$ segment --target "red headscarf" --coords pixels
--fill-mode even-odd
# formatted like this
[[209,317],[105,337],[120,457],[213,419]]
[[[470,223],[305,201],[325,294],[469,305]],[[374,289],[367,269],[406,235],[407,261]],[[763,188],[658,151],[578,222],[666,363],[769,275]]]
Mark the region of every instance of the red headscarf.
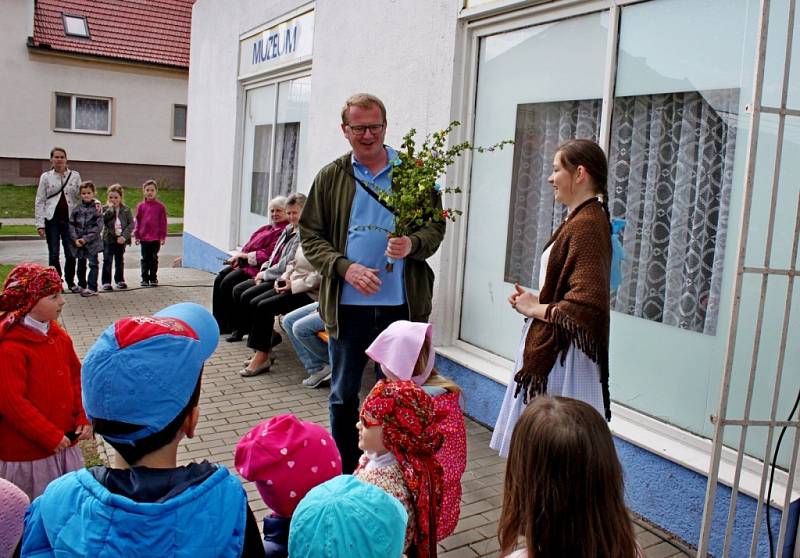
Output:
[[432,399],[424,390],[411,381],[388,381],[380,380],[366,398],[361,412],[380,422],[383,428],[383,443],[396,458],[401,467],[406,485],[414,501],[417,523],[414,539],[418,558],[435,558],[437,554],[436,538],[437,530],[436,519],[441,508],[443,487],[443,470],[435,455],[443,443],[443,436],[435,426],[435,415]]
[[3,285],[3,289],[0,293],[0,337],[4,336],[7,331],[33,308],[41,298],[62,292],[61,278],[54,268],[30,263],[24,263],[13,268],[7,277]]

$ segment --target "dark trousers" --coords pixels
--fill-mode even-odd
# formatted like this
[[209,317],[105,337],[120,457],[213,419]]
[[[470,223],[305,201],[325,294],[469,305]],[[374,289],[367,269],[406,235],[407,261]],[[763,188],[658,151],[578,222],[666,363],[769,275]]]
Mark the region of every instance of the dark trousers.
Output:
[[314,301],[307,293],[278,293],[272,289],[251,301],[252,323],[247,343],[248,347],[258,351],[269,352],[272,346],[272,335],[274,328],[275,316],[287,313],[310,303]]
[[161,245],[159,240],[153,241],[141,241],[141,280],[149,282],[157,282],[158,260],[158,255]]
[[[353,472],[357,464],[360,454],[356,424],[359,412],[359,394],[363,371],[368,359],[365,351],[380,333],[389,325],[398,320],[408,319],[408,309],[406,305],[392,306],[366,306],[340,305],[338,311],[338,338],[329,338],[329,352],[332,376],[329,400],[329,410],[332,436],[336,442],[342,458],[343,473],[348,474]],[[376,374],[380,375],[380,370],[376,367]]]
[[233,302],[233,290],[238,284],[251,279],[249,275],[240,269],[226,266],[219,272],[215,278],[212,293],[212,312],[218,324],[221,333],[225,334],[231,332],[233,328],[232,320]]
[[104,245],[102,271],[102,277],[101,282],[105,285],[111,283],[111,278],[112,262],[114,267],[114,279],[115,283],[119,283],[124,282],[124,255],[126,248],[126,244],[120,244],[115,241],[113,242],[106,242]]
[[251,279],[235,286],[232,293],[232,315],[231,322],[233,329],[245,334],[252,330],[253,318],[255,307],[253,301],[257,298],[272,290],[274,284],[273,280],[264,281],[256,285],[255,280]]
[[[92,291],[98,291],[98,286],[97,282],[98,276],[98,254],[87,255],[84,259],[83,257],[77,259],[77,284],[82,288],[87,288]],[[89,270],[88,277],[88,281],[86,276],[87,266],[87,261]]]
[[[45,234],[48,250],[48,264],[56,269],[58,273],[66,282],[69,287],[74,286],[75,278],[76,260],[71,254],[71,245],[73,241],[70,236],[68,221],[56,219],[51,220],[45,219]],[[60,247],[63,246],[65,257],[65,261],[64,274],[60,263]]]

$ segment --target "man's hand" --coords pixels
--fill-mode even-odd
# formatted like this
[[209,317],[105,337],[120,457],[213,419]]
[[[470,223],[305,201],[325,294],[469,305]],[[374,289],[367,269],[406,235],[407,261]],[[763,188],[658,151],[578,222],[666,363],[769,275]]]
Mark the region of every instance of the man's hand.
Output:
[[80,238],[75,240],[75,245],[78,247],[82,247],[84,246],[86,242],[84,239]]
[[358,291],[365,296],[369,296],[377,293],[382,283],[377,274],[379,270],[367,267],[357,263],[352,263],[347,270],[344,279]]
[[37,231],[38,235],[43,238],[45,237],[45,229],[43,228],[38,228]]
[[160,245],[163,246],[165,245],[166,239],[161,239],[160,241]]
[[93,434],[93,430],[91,425],[85,424],[87,425],[77,425],[75,432],[78,435],[77,440],[86,440],[91,438]]
[[407,236],[400,237],[389,237],[386,251],[386,255],[391,258],[396,260],[405,258],[410,252],[412,248],[412,244],[411,239]]

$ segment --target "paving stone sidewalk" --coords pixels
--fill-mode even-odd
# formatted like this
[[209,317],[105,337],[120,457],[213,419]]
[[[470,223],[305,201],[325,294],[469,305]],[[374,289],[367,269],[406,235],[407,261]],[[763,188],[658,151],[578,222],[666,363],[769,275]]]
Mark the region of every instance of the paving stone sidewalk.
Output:
[[[237,442],[253,425],[276,414],[291,412],[299,417],[328,427],[327,388],[309,389],[299,385],[305,374],[287,340],[275,348],[276,361],[271,372],[252,378],[241,378],[237,371],[252,352],[242,343],[226,343],[222,337],[218,348],[205,367],[200,404],[201,419],[196,438],[182,442],[178,463],[204,459],[225,465],[233,471],[233,452]],[[210,307],[212,275],[198,270],[165,268],[159,271],[160,287],[152,289],[133,289],[108,293],[90,299],[69,294],[61,318],[73,340],[81,359],[99,334],[114,321],[124,316],[150,314],[172,303],[190,300]],[[502,502],[502,488],[505,463],[488,445],[491,432],[485,427],[467,418],[468,448],[468,465],[462,481],[463,489],[461,517],[455,533],[440,544],[439,556],[443,558],[498,556],[496,533]],[[662,558],[691,555],[690,550],[670,536],[637,522],[637,536],[648,558]],[[252,508],[259,522],[267,511],[253,483],[244,482]],[[365,373],[364,390],[375,380]],[[103,448],[107,459],[110,448]]]

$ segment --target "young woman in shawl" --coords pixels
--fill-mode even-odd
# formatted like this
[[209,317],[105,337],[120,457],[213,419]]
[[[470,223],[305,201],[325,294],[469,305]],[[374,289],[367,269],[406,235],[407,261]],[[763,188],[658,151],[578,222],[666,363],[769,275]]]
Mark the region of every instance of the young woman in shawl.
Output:
[[567,141],[557,148],[549,181],[554,188],[555,200],[567,206],[569,214],[552,235],[542,254],[538,284],[538,295],[517,285],[509,298],[512,308],[526,317],[512,379],[509,383],[490,445],[507,457],[513,431],[519,417],[531,399],[540,394],[576,398],[589,404],[610,420],[608,381],[608,350],[610,301],[609,284],[612,251],[607,197],[607,160],[601,148],[592,140],[578,139]]

